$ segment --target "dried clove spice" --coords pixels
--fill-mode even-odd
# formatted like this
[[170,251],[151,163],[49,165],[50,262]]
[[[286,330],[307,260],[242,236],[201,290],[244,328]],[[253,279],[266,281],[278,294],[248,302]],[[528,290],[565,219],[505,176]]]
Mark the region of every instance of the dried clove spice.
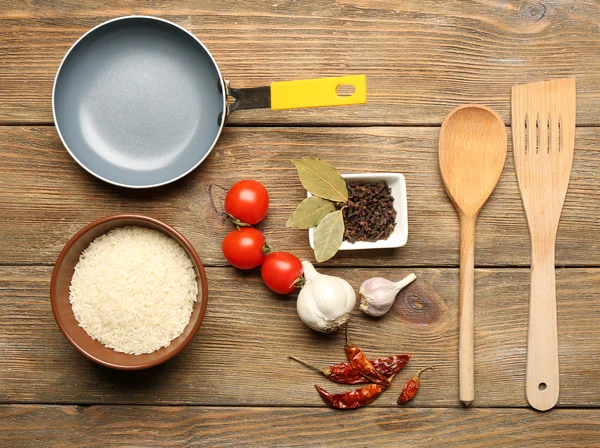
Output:
[[361,241],[373,242],[387,239],[394,230],[396,219],[396,212],[393,206],[394,199],[391,194],[391,190],[385,181],[372,183],[362,182],[347,182],[348,200],[342,210],[345,227],[344,234],[344,240],[353,243]]

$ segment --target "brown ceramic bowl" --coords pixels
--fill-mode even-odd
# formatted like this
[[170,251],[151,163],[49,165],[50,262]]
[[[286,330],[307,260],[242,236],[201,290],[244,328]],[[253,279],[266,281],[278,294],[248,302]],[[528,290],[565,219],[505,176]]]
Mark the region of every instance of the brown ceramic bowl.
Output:
[[[117,215],[99,219],[89,224],[74,235],[60,253],[53,271],[50,294],[53,313],[60,329],[66,338],[75,348],[92,361],[107,367],[124,370],[137,370],[152,367],[164,362],[181,352],[191,340],[200,326],[206,311],[208,290],[206,275],[201,260],[193,247],[185,237],[173,228],[155,219],[138,215]],[[199,293],[189,322],[183,333],[166,347],[149,354],[133,355],[116,352],[90,337],[79,325],[75,318],[69,299],[69,290],[74,270],[80,255],[95,238],[115,228],[132,225],[146,227],[160,231],[179,242],[193,262],[196,272]]]

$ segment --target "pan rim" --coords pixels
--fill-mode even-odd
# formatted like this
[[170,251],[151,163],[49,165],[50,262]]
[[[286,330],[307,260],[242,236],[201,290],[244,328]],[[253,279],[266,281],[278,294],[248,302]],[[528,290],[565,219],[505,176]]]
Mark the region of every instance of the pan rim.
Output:
[[[158,187],[172,183],[186,176],[196,169],[210,154],[218,141],[225,125],[227,118],[227,89],[222,75],[218,65],[214,57],[207,47],[196,36],[186,29],[175,23],[159,17],[147,15],[129,15],[114,18],[103,22],[88,30],[73,43],[62,59],[55,76],[52,91],[52,112],[55,128],[64,147],[72,158],[86,171],[95,177],[110,184],[121,187],[135,189],[142,189]],[[223,99],[222,110],[222,117],[218,132],[205,155],[195,164],[186,171],[166,181],[151,184],[141,185],[134,185],[118,182],[107,178],[96,173],[89,167],[79,160],[71,150],[60,130],[60,126],[57,119],[56,112],[56,90],[57,82],[64,64],[67,59],[75,47],[89,35],[104,26],[114,22],[120,21],[131,20],[132,19],[144,19],[162,22],[177,28],[193,38],[203,49],[208,54],[217,72],[221,89]]]

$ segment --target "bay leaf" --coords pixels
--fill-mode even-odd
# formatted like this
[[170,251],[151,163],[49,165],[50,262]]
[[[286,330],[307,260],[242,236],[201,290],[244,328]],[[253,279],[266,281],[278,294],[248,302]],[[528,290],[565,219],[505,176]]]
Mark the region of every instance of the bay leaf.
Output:
[[300,180],[305,189],[316,196],[336,202],[346,202],[348,199],[348,194],[346,184],[344,180],[336,169],[329,163],[315,158],[305,157],[298,160],[292,160],[297,169]]
[[293,214],[286,223],[286,226],[299,229],[309,229],[318,225],[321,220],[328,214],[335,211],[335,204],[328,200],[315,196],[311,196],[302,201],[298,206]]
[[339,249],[343,241],[344,227],[343,214],[341,210],[336,211],[328,214],[321,220],[314,233],[314,250],[316,261],[321,262],[325,261],[333,257]]

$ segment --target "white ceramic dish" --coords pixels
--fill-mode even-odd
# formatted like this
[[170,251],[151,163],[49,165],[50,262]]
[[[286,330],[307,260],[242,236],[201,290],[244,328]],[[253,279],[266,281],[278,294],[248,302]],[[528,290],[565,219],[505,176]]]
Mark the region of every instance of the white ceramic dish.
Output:
[[[394,199],[394,208],[397,212],[395,229],[388,239],[374,242],[361,242],[351,243],[344,241],[339,250],[357,250],[372,249],[395,248],[402,247],[407,243],[408,237],[407,203],[406,184],[404,176],[399,173],[365,173],[363,174],[341,174],[346,181],[352,181],[373,182],[386,181],[388,185],[391,189],[391,193]],[[310,245],[314,250],[314,235],[315,227],[309,230],[309,239]],[[309,198],[312,195],[308,193]]]

